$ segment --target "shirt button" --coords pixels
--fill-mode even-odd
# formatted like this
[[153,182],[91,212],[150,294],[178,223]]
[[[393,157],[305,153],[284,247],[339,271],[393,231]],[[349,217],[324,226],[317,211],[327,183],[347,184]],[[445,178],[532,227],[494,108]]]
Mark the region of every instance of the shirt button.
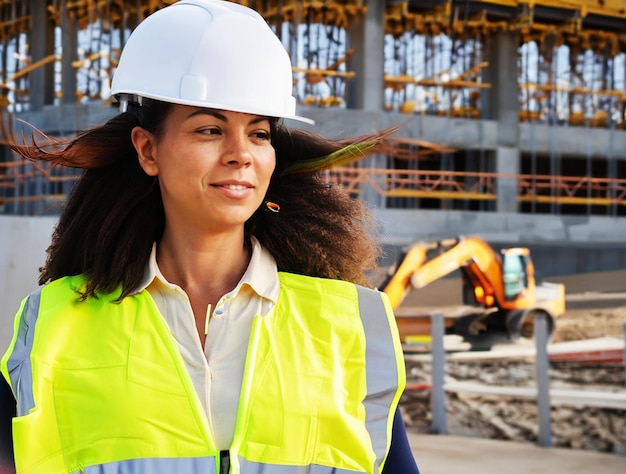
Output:
[[216,318],[220,318],[222,317],[224,313],[224,309],[223,307],[219,307],[218,309],[217,307],[214,313],[214,314]]

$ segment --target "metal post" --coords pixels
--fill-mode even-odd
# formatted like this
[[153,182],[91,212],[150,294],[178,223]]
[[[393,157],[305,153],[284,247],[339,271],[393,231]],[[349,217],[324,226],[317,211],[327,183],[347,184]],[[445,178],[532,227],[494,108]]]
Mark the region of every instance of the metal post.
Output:
[[537,387],[537,394],[539,429],[538,444],[543,447],[552,447],[551,430],[551,413],[549,364],[549,358],[547,350],[548,338],[548,324],[546,315],[542,312],[537,312],[534,317],[534,328],[536,349],[535,372]]
[[444,389],[445,363],[444,334],[445,334],[444,319],[443,313],[439,312],[431,314],[431,335],[432,339],[431,346],[432,370],[432,380],[431,403],[432,420],[430,432],[434,434],[447,434],[447,428],[445,402],[446,398]]

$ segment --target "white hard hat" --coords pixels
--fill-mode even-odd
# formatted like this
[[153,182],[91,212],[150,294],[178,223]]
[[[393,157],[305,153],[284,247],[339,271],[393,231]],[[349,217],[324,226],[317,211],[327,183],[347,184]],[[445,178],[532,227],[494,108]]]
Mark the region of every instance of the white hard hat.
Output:
[[261,15],[249,8],[223,0],[183,0],[155,12],[138,25],[126,43],[112,81],[111,94],[118,97],[121,103],[134,96],[137,101],[147,98],[173,103],[299,120],[309,123],[313,121],[296,115],[296,99],[292,96],[293,79],[290,59],[286,50]]

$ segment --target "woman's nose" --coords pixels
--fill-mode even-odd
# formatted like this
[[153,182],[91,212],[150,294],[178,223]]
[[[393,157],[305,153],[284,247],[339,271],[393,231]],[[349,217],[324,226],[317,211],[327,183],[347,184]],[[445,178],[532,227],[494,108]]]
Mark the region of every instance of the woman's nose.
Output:
[[227,142],[227,149],[225,155],[225,159],[227,164],[231,165],[246,166],[250,164],[253,158],[248,137],[237,134],[228,137]]

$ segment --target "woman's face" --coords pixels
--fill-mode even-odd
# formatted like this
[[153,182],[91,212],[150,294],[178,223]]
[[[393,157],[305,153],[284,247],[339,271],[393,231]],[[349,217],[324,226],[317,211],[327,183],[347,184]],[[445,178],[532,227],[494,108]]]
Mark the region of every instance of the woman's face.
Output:
[[196,228],[202,231],[227,231],[235,228],[240,229],[262,203],[275,167],[275,152],[270,141],[270,123],[267,117],[234,112],[179,105],[173,105],[166,119],[161,133],[155,135],[140,127],[133,129],[132,137],[142,167],[147,174],[158,177],[168,225],[182,226],[186,229]]

